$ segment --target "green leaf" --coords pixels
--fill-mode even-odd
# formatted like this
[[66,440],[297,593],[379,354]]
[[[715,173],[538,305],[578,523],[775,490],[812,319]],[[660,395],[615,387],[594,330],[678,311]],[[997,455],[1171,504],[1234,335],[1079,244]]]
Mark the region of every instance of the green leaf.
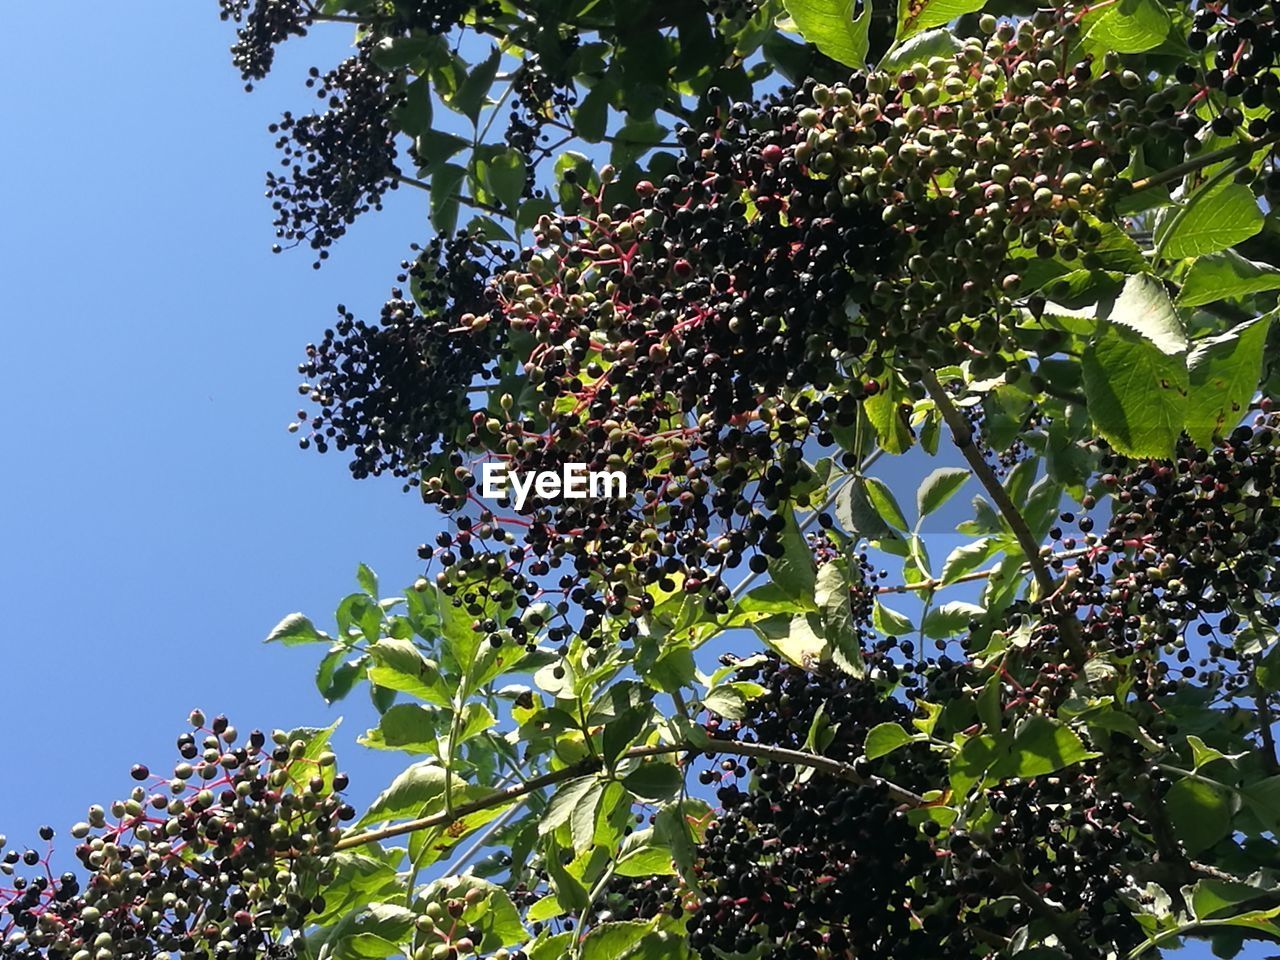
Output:
[[867,477],[865,481],[866,491],[868,498],[880,517],[890,525],[904,532],[908,531],[908,524],[896,499],[887,486],[879,478]]
[[653,929],[652,923],[648,921],[629,920],[597,924],[585,937],[582,946],[582,960],[617,960],[638,943]]
[[435,170],[431,179],[431,222],[437,231],[443,234],[451,233],[456,226],[460,205],[460,200],[458,190],[466,175],[466,169],[454,163],[444,163]]
[[560,933],[548,936],[546,930],[525,952],[530,960],[563,960],[571,955],[571,948],[575,934],[570,932]]
[[1190,382],[1185,357],[1167,353],[1147,338],[1115,323],[1105,323],[1097,338],[1086,349],[1083,360],[1084,383],[1089,412],[1097,429],[1117,451],[1127,456],[1143,458],[1168,458],[1172,456],[1186,419]]
[[[429,177],[440,165],[471,144],[468,140],[450,133],[427,129],[415,138],[415,150],[422,162],[422,168]],[[433,192],[436,187],[433,181]]]
[[[291,746],[300,741],[303,745],[300,761],[291,765],[287,784],[295,792],[300,793],[308,787],[309,782],[316,774],[317,766],[315,762],[324,754],[329,752],[329,745],[333,734],[342,722],[341,717],[326,728],[310,727],[298,727],[286,734],[286,740]],[[319,769],[327,790],[332,784],[335,768],[331,765]]]
[[265,643],[279,642],[286,646],[293,646],[324,642],[332,643],[333,639],[317,629],[309,618],[300,613],[295,613],[287,616],[274,627],[264,641]]
[[947,24],[965,14],[979,10],[984,6],[985,0],[899,0],[897,32],[895,42],[900,42],[926,29]]
[[655,759],[643,762],[633,771],[623,779],[623,785],[635,795],[647,800],[666,800],[678,793],[684,782],[684,776],[674,764]]
[[882,57],[876,71],[890,74],[906,69],[917,63],[927,63],[933,56],[949,60],[958,52],[963,49],[963,45],[950,29],[935,28],[915,34],[904,42],[895,45]]
[[[410,819],[420,816],[427,805],[445,794],[446,770],[434,761],[424,761],[410,766],[396,777],[392,782],[374,801],[356,826],[362,826],[401,819]],[[456,784],[461,782],[455,777]]]
[[463,913],[458,919],[458,926],[464,929],[477,928],[481,933],[475,944],[479,953],[488,953],[524,942],[530,936],[521,921],[519,912],[505,889],[485,879],[469,874],[435,880],[423,890],[418,901],[424,911],[427,904],[450,900],[461,900],[465,905]]
[[1193,307],[1280,288],[1280,270],[1269,264],[1249,260],[1229,249],[1197,258],[1185,276],[1177,302],[1180,306]]
[[1034,716],[1023,722],[1016,732],[1008,752],[993,767],[992,774],[1000,778],[1041,776],[1097,756],[1086,748],[1078,735],[1064,724],[1044,716]]
[[1188,349],[1187,333],[1181,319],[1170,301],[1161,282],[1147,273],[1133,275],[1127,278],[1120,293],[1103,313],[1104,319],[1138,333],[1168,356],[1179,356]]
[[1210,919],[1231,912],[1238,905],[1267,895],[1267,891],[1248,884],[1211,879],[1204,879],[1197,882],[1192,889],[1188,902],[1194,917],[1199,920]]
[[375,664],[369,670],[370,681],[378,686],[404,693],[443,707],[451,707],[453,702],[450,692],[441,675],[437,664],[423,656],[412,642],[407,640],[383,639],[369,647],[368,651]]
[[851,675],[860,678],[866,674],[851,602],[851,587],[846,559],[840,557],[824,564],[818,571],[815,598],[823,620],[825,640],[831,648],[833,659],[840,668]]
[[658,841],[655,829],[638,830],[627,836],[624,840],[618,854],[615,872],[620,876],[641,877],[671,875],[676,872],[670,847]]
[[442,710],[417,704],[396,704],[384,713],[377,728],[369,730],[359,741],[362,746],[382,750],[401,750],[413,754],[436,753],[442,718],[447,730],[447,718]]
[[943,564],[940,580],[943,586],[956,582],[960,577],[974,571],[999,551],[1001,547],[999,541],[991,537],[984,537],[972,543],[959,546],[949,554]]
[[856,0],[783,0],[783,5],[806,41],[815,45],[823,54],[849,67],[860,68],[865,66],[873,3],[869,0],[864,3],[861,14],[855,18],[853,14]]
[[934,608],[926,615],[921,628],[927,637],[939,639],[968,631],[970,622],[973,618],[982,616],[985,612],[983,608],[974,604],[961,601],[950,601]]
[[918,515],[921,519],[939,508],[964,485],[971,475],[969,469],[954,467],[940,467],[931,472],[922,482],[917,491],[917,507]]
[[348,914],[336,924],[332,934],[333,956],[341,960],[378,960],[391,954],[398,954],[400,945],[409,940],[416,917],[413,912],[399,905],[388,903],[371,903]]
[[771,580],[792,597],[813,598],[817,574],[812,553],[796,522],[793,511],[789,505],[777,512],[786,522],[780,537],[784,555],[771,561],[769,570]]
[[518,207],[526,182],[526,163],[524,155],[517,149],[510,148],[500,151],[478,164],[481,179],[487,191],[499,200],[505,209],[513,211]]
[[1255,816],[1273,833],[1280,832],[1280,776],[1272,776],[1249,785],[1242,791],[1243,799]]
[[360,563],[357,568],[356,578],[359,585],[368,595],[376,599],[378,595],[378,580],[376,574],[365,563]]
[[877,725],[868,732],[864,747],[864,753],[867,759],[876,759],[884,756],[913,741],[913,735],[894,722],[886,722]]
[[330,862],[335,879],[324,887],[325,908],[322,913],[309,919],[322,926],[338,919],[357,906],[388,899],[403,888],[396,871],[396,863],[403,855],[403,849],[396,852],[393,859],[389,851],[378,850],[374,852],[367,846],[358,850],[347,850],[335,854]]
[[752,624],[758,635],[772,648],[789,661],[798,666],[810,666],[822,657],[826,645],[821,636],[822,624],[819,616],[814,613],[797,613],[790,616],[783,614],[773,615]]
[[857,477],[841,487],[836,499],[835,508],[836,516],[841,525],[851,536],[864,538],[868,540],[880,540],[896,536],[893,530],[885,521],[870,499],[867,478]]
[[1211,847],[1230,832],[1232,815],[1227,795],[1216,786],[1198,780],[1184,779],[1173,784],[1164,797],[1164,805],[1177,835],[1190,855],[1195,855]]
[[868,420],[875,429],[880,445],[887,453],[897,455],[905,452],[913,445],[914,437],[904,412],[904,403],[909,400],[905,385],[896,373],[889,373],[878,392],[863,402],[863,408]]
[[501,52],[495,45],[486,59],[473,67],[454,95],[444,100],[449,107],[466,116],[475,124],[478,120],[480,112],[486,101],[488,93],[496,76],[501,58]]
[[1188,435],[1203,448],[1211,446],[1215,435],[1222,436],[1240,422],[1257,388],[1261,374],[1265,346],[1274,313],[1243,322],[1226,333],[1198,341],[1188,357],[1190,388],[1186,427]]
[[554,832],[561,825],[568,822],[574,811],[581,802],[591,794],[592,790],[599,782],[598,777],[593,774],[568,780],[561,784],[549,801],[545,812],[538,825],[539,834],[545,836]]
[[1209,181],[1190,198],[1186,205],[1165,221],[1169,225],[1157,236],[1157,251],[1168,259],[1203,256],[1221,251],[1253,236],[1263,228],[1264,216],[1251,189],[1228,179],[1219,182]]
[[873,626],[879,632],[888,636],[902,636],[915,632],[915,626],[909,618],[883,605],[878,600],[874,602],[873,613]]
[[605,792],[605,783],[596,778],[591,786],[578,800],[570,813],[569,820],[571,835],[575,850],[579,852],[590,849],[594,842],[597,813]]
[[1123,53],[1141,53],[1160,45],[1170,33],[1171,20],[1160,4],[1151,0],[1121,0],[1118,3],[1086,16],[1084,20],[1086,43],[1091,47]]

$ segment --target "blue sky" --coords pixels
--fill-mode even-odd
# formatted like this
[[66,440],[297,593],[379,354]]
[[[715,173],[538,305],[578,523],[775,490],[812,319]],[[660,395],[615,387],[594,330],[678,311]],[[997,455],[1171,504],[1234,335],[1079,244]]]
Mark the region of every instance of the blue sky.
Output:
[[0,397],[8,435],[0,488],[0,601],[9,612],[2,664],[4,720],[0,728],[0,831],[17,843],[33,842],[39,824],[67,827],[90,805],[126,793],[133,762],[165,763],[192,706],[229,714],[241,729],[329,722],[337,711],[348,717],[339,745],[357,803],[368,801],[402,765],[397,758],[360,751],[351,740],[369,724],[372,710],[358,697],[331,712],[310,685],[315,652],[265,647],[260,640],[283,614],[302,609],[327,626],[334,604],[352,588],[356,563],[369,563],[391,593],[418,574],[415,546],[430,539],[439,521],[392,481],[355,483],[340,458],[300,452],[284,429],[298,407],[296,363],[342,301],[365,316],[376,314],[409,243],[427,238],[422,194],[394,195],[382,216],[357,224],[318,274],[306,254],[276,256],[261,178],[275,157],[266,127],[284,107],[308,104],[299,77],[308,65],[336,60],[349,38],[342,26],[282,51],[276,76],[247,97],[225,51],[231,37],[212,0],[135,0],[125,8],[99,3],[6,4],[0,22],[14,39],[0,64],[8,149],[0,153],[5,204],[0,240],[4,358]]

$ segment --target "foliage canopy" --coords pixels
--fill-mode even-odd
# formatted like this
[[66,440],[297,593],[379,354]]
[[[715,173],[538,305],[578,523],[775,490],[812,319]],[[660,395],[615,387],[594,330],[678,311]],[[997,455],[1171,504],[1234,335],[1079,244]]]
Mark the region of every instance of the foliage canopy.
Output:
[[[1276,8],[1250,0],[1182,4],[1129,0],[1033,7],[1015,0],[860,0],[485,0],[220,0],[238,32],[232,56],[249,85],[269,72],[277,44],[319,29],[355,29],[351,56],[306,78],[318,107],[275,124],[284,163],[267,176],[280,247],[309,246],[319,266],[353,222],[405,187],[422,191],[433,235],[406,260],[380,318],[366,322],[344,307],[303,361],[302,446],[344,453],[356,478],[391,473],[451,520],[449,530],[419,549],[425,575],[400,596],[384,597],[367,567],[327,632],[297,613],[267,639],[324,649],[315,683],[330,703],[365,686],[381,718],[360,743],[413,758],[363,815],[342,804],[326,729],[238,739],[223,718],[178,742],[184,759],[171,782],[137,770],[134,794],[74,829],[90,880],[24,881],[10,895],[5,956],[105,960],[174,951],[195,957],[297,956],[315,960],[502,958],[1121,958],[1136,960],[1195,936],[1229,958],[1248,940],[1280,940],[1279,783],[1273,710],[1280,683],[1280,414],[1272,412],[1280,233],[1270,200],[1280,187]],[[483,501],[476,477],[488,462],[533,472],[578,463],[626,475],[629,497]],[[975,482],[971,515],[940,562],[930,527]],[[872,470],[887,455],[922,473],[913,502]]]

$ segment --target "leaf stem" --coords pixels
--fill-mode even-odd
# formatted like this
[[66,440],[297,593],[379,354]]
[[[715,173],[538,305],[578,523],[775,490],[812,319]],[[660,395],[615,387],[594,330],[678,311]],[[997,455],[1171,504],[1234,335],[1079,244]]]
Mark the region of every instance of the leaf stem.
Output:
[[951,431],[956,445],[1008,524],[1021,547],[1042,594],[1047,597],[1054,591],[1054,581],[1040,555],[1040,547],[1024,518],[975,444],[972,429],[931,370],[925,369],[921,376],[922,382]]

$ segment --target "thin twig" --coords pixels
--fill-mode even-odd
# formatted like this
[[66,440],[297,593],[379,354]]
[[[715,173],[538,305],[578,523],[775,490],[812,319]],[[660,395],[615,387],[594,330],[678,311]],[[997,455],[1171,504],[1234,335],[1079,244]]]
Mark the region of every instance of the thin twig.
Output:
[[972,429],[930,369],[922,371],[922,382],[951,431],[956,445],[1008,524],[1021,547],[1042,594],[1047,597],[1054,591],[1054,581],[1040,555],[1040,546],[1032,534],[1024,518],[975,444]]
[[1280,133],[1270,133],[1260,138],[1228,146],[1199,156],[1145,178],[1133,182],[1131,192],[1134,193],[1170,182],[1222,160],[1250,157],[1259,150],[1280,140]]

